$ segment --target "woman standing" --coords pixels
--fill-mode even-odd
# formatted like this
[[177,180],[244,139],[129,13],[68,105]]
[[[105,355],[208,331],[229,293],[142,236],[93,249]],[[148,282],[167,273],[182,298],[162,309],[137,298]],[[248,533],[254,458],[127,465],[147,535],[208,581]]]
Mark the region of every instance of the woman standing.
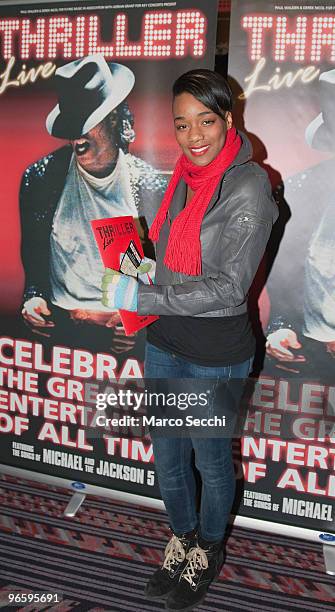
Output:
[[[266,173],[251,158],[251,147],[246,137],[234,129],[232,115],[232,93],[225,79],[213,71],[200,69],[190,71],[178,78],[173,87],[173,114],[176,139],[182,151],[161,205],[150,230],[150,237],[156,245],[156,276],[154,285],[139,284],[135,279],[122,275],[109,282],[107,273],[104,284],[104,302],[112,307],[136,310],[141,314],[157,314],[161,317],[148,328],[144,375],[148,378],[223,378],[246,378],[250,372],[255,348],[255,343],[247,311],[248,292],[264,252],[277,212]],[[235,481],[230,438],[224,437],[194,437],[190,435],[177,438],[153,436],[153,449],[161,494],[170,520],[172,536],[165,550],[164,564],[153,575],[147,584],[146,593],[149,598],[167,597],[166,609],[180,611],[191,610],[204,599],[211,581],[219,574],[223,561],[222,544],[235,493]],[[191,463],[193,449],[202,482],[200,514],[196,508],[196,485]]]

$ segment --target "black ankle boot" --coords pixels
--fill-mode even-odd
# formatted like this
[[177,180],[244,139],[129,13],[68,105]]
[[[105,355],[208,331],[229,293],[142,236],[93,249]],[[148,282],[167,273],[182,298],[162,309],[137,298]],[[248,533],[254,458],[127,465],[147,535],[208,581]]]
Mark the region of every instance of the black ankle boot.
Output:
[[212,543],[199,538],[196,546],[190,549],[187,555],[187,562],[180,576],[177,586],[170,594],[166,602],[166,609],[176,612],[188,612],[192,610],[204,600],[211,582],[220,574],[224,559],[224,555],[222,545],[222,540]]
[[162,598],[172,591],[178,583],[181,573],[185,566],[186,562],[186,556],[191,547],[196,545],[196,528],[194,530],[180,536],[173,535],[165,549],[165,557],[162,567],[155,571],[147,583],[145,590],[145,595],[150,599],[157,599]]

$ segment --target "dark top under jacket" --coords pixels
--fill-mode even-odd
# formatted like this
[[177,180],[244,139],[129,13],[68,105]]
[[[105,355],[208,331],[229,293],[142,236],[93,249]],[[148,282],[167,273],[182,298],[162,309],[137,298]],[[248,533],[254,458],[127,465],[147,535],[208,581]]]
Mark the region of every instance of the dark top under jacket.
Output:
[[248,315],[244,314],[230,317],[215,317],[162,316],[148,328],[147,339],[150,343],[163,350],[176,354],[193,363],[206,366],[226,366],[244,362],[255,353],[255,341]]

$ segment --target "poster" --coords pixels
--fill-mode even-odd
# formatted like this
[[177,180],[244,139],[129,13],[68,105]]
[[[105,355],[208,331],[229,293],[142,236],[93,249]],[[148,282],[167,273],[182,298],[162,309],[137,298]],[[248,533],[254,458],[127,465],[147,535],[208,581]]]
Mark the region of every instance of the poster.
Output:
[[217,11],[217,3],[204,0],[178,0],[167,2],[133,3],[102,0],[98,3],[57,2],[0,4],[0,76],[1,126],[4,145],[1,152],[3,217],[1,225],[2,263],[0,275],[1,304],[0,331],[1,404],[0,411],[0,463],[29,470],[150,496],[156,489],[150,440],[140,429],[117,428],[104,436],[89,439],[86,432],[94,407],[90,399],[96,391],[94,384],[105,376],[113,382],[123,379],[139,381],[143,375],[144,331],[126,338],[118,314],[101,305],[99,289],[103,268],[90,225],[92,219],[133,215],[146,255],[151,256],[146,232],[159,205],[178,152],[174,137],[171,113],[171,90],[174,80],[182,73],[195,67],[213,67]]
[[335,512],[335,442],[334,438],[335,426],[334,409],[335,387],[297,379],[272,377],[263,375],[256,381],[250,381],[250,389],[246,392],[244,409],[240,415],[240,425],[241,439],[234,439],[234,454],[238,481],[240,485],[238,494],[235,501],[236,512],[241,515],[281,523],[285,534],[285,525],[292,525],[309,529],[334,532]]
[[241,513],[283,523],[334,531],[334,503],[335,401],[335,317],[334,179],[335,7],[334,2],[272,2],[243,0],[232,2],[229,68],[232,86],[237,97],[234,119],[252,141],[256,161],[268,172],[279,208],[280,218],[275,226],[256,290],[260,312],[254,323],[262,339],[263,333],[267,340],[266,354],[259,355],[260,378],[250,404],[249,428],[239,452],[254,473],[245,481]]
[[[50,290],[50,250],[58,247],[57,239],[80,263],[85,214],[70,215],[71,232],[63,230],[70,211],[63,206],[64,219],[54,213],[67,184],[72,152],[65,139],[51,135],[57,117],[55,71],[83,57],[98,56],[126,67],[131,73],[122,117],[116,122],[126,170],[131,175],[120,196],[131,193],[133,205],[138,212],[138,229],[146,244],[146,230],[141,220],[144,205],[149,219],[162,194],[178,152],[170,122],[171,84],[177,76],[190,68],[213,66],[217,7],[202,0],[130,4],[99,2],[97,6],[62,2],[0,7],[2,133],[6,146],[2,149],[3,201],[1,290],[0,391],[0,463],[103,487],[157,498],[158,494],[150,438],[140,422],[128,419],[134,407],[120,394],[124,422],[92,436],[91,428],[96,416],[96,396],[105,377],[109,380],[108,393],[122,392],[124,379],[133,385],[132,391],[142,393],[144,333],[125,339],[117,314],[87,307],[94,298],[84,274],[75,301],[58,308],[46,301],[49,312],[42,313],[48,325],[33,332],[20,315],[25,301],[47,294],[59,297],[60,267],[52,267],[54,283]],[[260,320],[267,335],[289,329],[303,345],[292,349],[297,361],[287,363],[267,355],[261,379],[249,390],[241,417],[242,441],[235,441],[235,461],[240,488],[234,510],[243,516],[334,532],[334,363],[331,336],[324,341],[305,335],[305,302],[316,308],[326,304],[323,326],[333,330],[331,300],[334,293],[334,250],[326,232],[332,228],[333,156],[320,116],[321,108],[332,136],[333,119],[326,102],[332,81],[335,11],[330,4],[305,3],[302,8],[294,3],[233,2],[229,70],[239,97],[235,112],[236,123],[251,137],[256,158],[269,173],[282,213],[259,283]],[[314,243],[325,247],[317,265],[318,279],[304,283],[307,252],[315,253]],[[64,98],[76,112],[71,115],[73,122],[91,118],[81,96]],[[75,143],[77,156],[88,155],[85,138]],[[321,283],[309,302],[303,297],[317,281]],[[270,267],[271,271],[265,290],[261,285]],[[93,218],[97,218],[94,201],[89,200]],[[25,264],[20,260],[21,237]],[[90,193],[101,183],[99,175]]]

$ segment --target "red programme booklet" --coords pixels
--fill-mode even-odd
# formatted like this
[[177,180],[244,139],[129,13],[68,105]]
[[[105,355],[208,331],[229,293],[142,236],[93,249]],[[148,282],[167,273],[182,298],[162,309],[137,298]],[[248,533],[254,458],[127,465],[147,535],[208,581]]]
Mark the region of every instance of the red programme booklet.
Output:
[[[144,255],[142,245],[132,216],[125,216],[90,221],[104,266],[132,276],[136,276],[137,270]],[[152,315],[138,315],[137,313],[124,310],[120,310],[120,317],[127,336],[145,327],[158,319],[158,316]]]

